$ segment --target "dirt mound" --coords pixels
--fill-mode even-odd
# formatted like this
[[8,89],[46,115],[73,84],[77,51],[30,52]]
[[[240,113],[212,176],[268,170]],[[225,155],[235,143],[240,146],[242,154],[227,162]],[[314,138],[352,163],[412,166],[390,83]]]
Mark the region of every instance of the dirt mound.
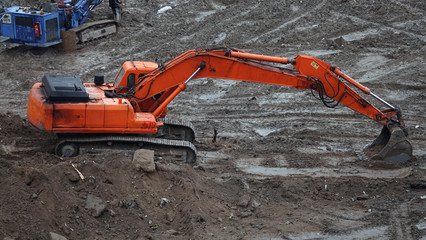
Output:
[[30,126],[29,125],[25,119],[23,119],[18,115],[8,112],[6,113],[0,113],[0,126],[1,130],[0,135],[1,140],[7,140],[11,138],[21,137],[26,136],[31,137],[35,137],[37,134],[35,130]]
[[[0,233],[4,238],[19,239],[49,239],[52,233],[59,234],[70,239],[187,239],[187,237],[225,239],[250,239],[252,235],[286,238],[301,231],[319,231],[331,233],[342,231],[328,226],[327,222],[332,220],[329,215],[334,210],[334,203],[339,203],[361,212],[373,206],[378,209],[376,198],[384,199],[388,197],[406,199],[393,194],[411,187],[404,182],[412,180],[397,181],[389,179],[372,181],[362,177],[342,178],[323,178],[287,177],[259,178],[242,174],[234,165],[233,161],[216,161],[209,165],[190,166],[186,164],[156,162],[156,172],[150,173],[143,172],[128,153],[117,152],[94,155],[83,155],[73,158],[61,158],[38,147],[29,154],[25,151],[3,153],[0,163],[0,172],[1,192],[8,193],[0,195],[2,217],[0,219]],[[39,137],[39,133],[18,116],[11,114],[1,114],[2,139],[12,139],[23,135],[30,139]],[[280,162],[273,159],[261,161],[260,166],[281,167]],[[205,150],[214,149],[218,151],[226,147],[217,143],[211,144],[207,142],[203,145]],[[368,217],[376,220],[375,224],[386,224],[378,212]],[[408,197],[413,198],[423,188],[419,187]],[[419,174],[415,174],[412,179],[417,179]],[[318,217],[312,219],[312,214]]]
[[0,112],[0,156],[6,156],[20,158],[26,156],[32,156],[36,153],[53,152],[53,148],[56,137],[55,136],[41,131],[31,126],[28,121],[15,114],[9,112],[4,114]]
[[[202,177],[197,171],[186,165],[158,165],[159,171],[149,174],[138,171],[130,156],[126,156],[120,153],[114,153],[106,155],[88,156],[62,160],[52,155],[37,155],[45,159],[45,164],[34,162],[27,166],[17,163],[11,165],[2,163],[1,172],[2,192],[9,192],[8,196],[1,196],[2,229],[14,229],[14,231],[1,232],[3,236],[24,239],[30,239],[36,236],[41,239],[45,239],[51,231],[76,239],[93,239],[107,237],[112,238],[120,236],[130,240],[139,237],[149,237],[156,233],[166,236],[202,234],[204,226],[215,221],[215,214],[228,211],[226,205],[215,205],[216,199],[211,199],[203,194],[204,190],[218,188],[212,183],[203,181]],[[81,179],[72,164],[84,175],[85,179]]]

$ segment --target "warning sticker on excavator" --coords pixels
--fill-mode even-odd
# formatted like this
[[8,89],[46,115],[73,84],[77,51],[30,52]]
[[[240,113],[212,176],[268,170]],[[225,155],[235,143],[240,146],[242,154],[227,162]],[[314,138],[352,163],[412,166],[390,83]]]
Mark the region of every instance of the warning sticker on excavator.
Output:
[[316,69],[320,68],[319,67],[319,65],[313,61],[311,62],[311,66],[312,66]]

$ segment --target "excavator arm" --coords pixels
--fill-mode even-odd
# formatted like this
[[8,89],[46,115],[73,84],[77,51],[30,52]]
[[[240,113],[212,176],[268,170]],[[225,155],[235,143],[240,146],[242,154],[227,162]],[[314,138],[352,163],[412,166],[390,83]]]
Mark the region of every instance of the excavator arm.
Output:
[[[156,118],[162,117],[166,107],[180,91],[184,90],[189,80],[200,78],[216,78],[247,81],[286,86],[302,89],[310,89],[317,92],[318,96],[327,107],[334,107],[340,103],[368,117],[385,125],[389,123],[392,116],[397,116],[396,121],[403,125],[399,109],[379,98],[368,89],[344,74],[338,69],[312,56],[300,55],[293,59],[252,54],[233,49],[219,49],[209,50],[204,49],[200,50],[191,50],[168,62],[149,73],[139,78],[135,86],[123,95],[129,98],[135,108],[139,111],[148,111],[153,112]],[[349,84],[380,100],[387,108],[381,111],[349,86]],[[292,65],[294,69],[283,68],[281,64]],[[153,97],[160,95],[155,102],[151,101]]]

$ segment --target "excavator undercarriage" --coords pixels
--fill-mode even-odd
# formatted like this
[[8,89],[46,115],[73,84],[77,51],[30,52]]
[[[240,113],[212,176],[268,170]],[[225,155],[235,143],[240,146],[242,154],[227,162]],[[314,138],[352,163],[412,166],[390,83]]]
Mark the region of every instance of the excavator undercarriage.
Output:
[[70,29],[66,31],[61,31],[61,37],[62,41],[61,46],[64,50],[68,52],[72,52],[78,50],[83,44],[117,33],[118,29],[118,23],[114,20],[102,20],[86,23],[75,28]]
[[55,153],[60,156],[71,157],[87,153],[97,153],[115,151],[122,151],[133,152],[141,148],[154,150],[156,159],[180,161],[191,164],[195,164],[197,152],[196,147],[192,144],[195,140],[195,131],[191,123],[187,121],[162,118],[164,125],[158,129],[157,133],[153,135],[143,134],[58,134],[59,140],[55,149]]

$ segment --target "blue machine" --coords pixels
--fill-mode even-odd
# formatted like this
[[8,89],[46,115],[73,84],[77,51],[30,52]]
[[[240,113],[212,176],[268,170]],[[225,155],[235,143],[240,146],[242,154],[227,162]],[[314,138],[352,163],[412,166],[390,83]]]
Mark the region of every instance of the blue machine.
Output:
[[104,0],[78,0],[73,6],[71,0],[67,0],[69,1],[64,1],[63,5],[59,5],[59,13],[61,17],[62,22],[64,23],[61,27],[66,30],[77,27],[84,24],[93,8],[99,4]]
[[0,42],[8,42],[22,44],[39,47],[46,47],[61,43],[61,31],[66,31],[80,26],[84,24],[93,8],[102,2],[102,0],[62,0],[57,3],[53,3],[43,8],[36,10],[26,7],[22,7],[14,6],[9,8],[5,8],[0,14]]
[[13,43],[21,43],[32,46],[45,47],[57,44],[61,42],[60,35],[60,29],[59,12],[45,13],[41,11],[30,10],[27,8],[18,7],[14,7],[6,8],[4,13],[1,15],[0,30],[4,40]]

